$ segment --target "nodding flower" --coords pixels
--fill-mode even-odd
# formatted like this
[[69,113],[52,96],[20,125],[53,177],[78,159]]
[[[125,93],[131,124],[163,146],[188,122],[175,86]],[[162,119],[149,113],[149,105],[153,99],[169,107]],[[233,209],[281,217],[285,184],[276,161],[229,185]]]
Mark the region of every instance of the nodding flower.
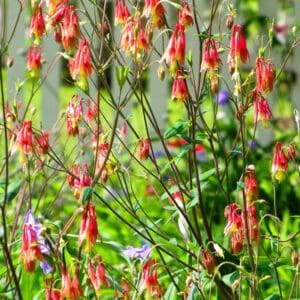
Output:
[[176,100],[185,101],[188,99],[189,94],[188,89],[184,75],[182,71],[181,70],[177,70],[176,73],[175,78],[173,83],[172,92],[171,96],[172,100]]
[[276,70],[274,64],[269,60],[265,61],[264,57],[258,57],[256,60],[255,70],[256,76],[256,90],[260,91],[263,95],[265,95],[273,90],[273,86],[276,76]]
[[21,163],[24,163],[26,160],[26,155],[32,154],[33,150],[33,141],[32,126],[32,122],[30,121],[24,121],[22,124],[20,129],[17,135],[15,143],[13,153],[16,150],[20,151],[19,152],[19,158]]
[[139,148],[138,157],[140,160],[144,160],[148,159],[150,151],[150,140],[147,138],[143,139],[142,137],[139,142]]
[[272,113],[270,109],[270,107],[267,101],[262,95],[260,92],[255,89],[254,91],[253,89],[253,95],[254,115],[254,123],[261,121],[265,129],[269,127],[269,120],[272,119]]
[[73,190],[74,188],[74,196],[79,200],[81,196],[83,188],[88,187],[90,187],[92,183],[92,180],[89,174],[89,167],[86,163],[82,165],[74,164],[71,169],[71,170],[74,175],[74,176],[70,174],[67,175],[67,181],[69,185]]
[[79,131],[79,124],[82,119],[83,113],[83,109],[81,101],[78,101],[78,96],[73,96],[71,100],[69,102],[66,112],[66,118],[67,134],[71,136],[75,136],[78,135]]
[[65,50],[65,51],[70,52],[78,45],[78,38],[81,34],[79,24],[79,20],[76,12],[74,7],[72,6],[66,6],[63,10],[63,17],[61,22],[59,25],[60,30],[61,34],[61,39],[62,45]]
[[85,121],[88,123],[90,123],[97,120],[98,112],[98,108],[96,104],[92,103],[92,101],[88,101],[86,109],[85,117]]
[[149,42],[149,38],[146,32],[143,24],[141,18],[133,17],[128,19],[123,29],[122,30],[121,35],[120,48],[128,55],[133,55],[136,61],[140,61],[144,52],[150,50]]
[[90,48],[89,44],[87,40],[83,39],[80,43],[79,47],[74,57],[69,60],[69,68],[70,74],[73,80],[80,79],[85,79],[90,76],[91,76],[92,70],[91,59]]
[[231,75],[236,70],[234,69],[238,69],[240,65],[240,61],[244,62],[245,64],[248,58],[249,58],[249,54],[246,43],[246,39],[244,35],[242,26],[238,24],[234,25],[231,37],[230,45],[230,49],[228,57],[228,62]]
[[177,68],[177,63],[182,66],[184,65],[185,57],[186,42],[185,33],[185,29],[184,25],[177,23],[174,28],[174,30],[170,39],[167,47],[163,55],[162,60],[165,60],[168,65],[169,65],[169,69],[172,74],[174,74]]
[[258,186],[256,177],[255,172],[255,167],[252,165],[250,165],[247,169],[245,177],[245,185],[244,190],[247,202],[250,203],[251,203],[257,199],[258,193]]
[[164,24],[165,14],[165,10],[161,2],[161,0],[145,0],[145,3],[143,11],[143,15],[148,18],[150,17],[151,19],[151,23],[154,27],[159,28],[161,28]]
[[109,283],[106,277],[106,272],[104,264],[103,264],[101,256],[99,256],[94,259],[96,266],[94,266],[91,259],[88,260],[88,274],[96,291],[98,291],[99,290],[101,286],[109,287]]
[[146,299],[150,299],[154,296],[159,298],[162,294],[161,288],[158,281],[157,276],[157,264],[156,260],[152,259],[149,259],[144,266],[142,271],[142,275],[140,288],[140,292],[143,292],[146,288]]
[[40,4],[35,10],[33,14],[31,19],[30,30],[30,35],[33,36],[34,36],[35,42],[35,43],[39,44],[42,37],[46,30],[44,18],[42,13],[42,9]]
[[42,48],[40,47],[35,46],[31,46],[28,51],[27,58],[27,70],[28,70],[31,77],[34,78],[38,77],[39,73],[39,71],[42,67],[42,61],[41,63],[42,53]]
[[209,38],[205,40],[205,44],[202,58],[201,71],[205,71],[207,70],[213,73],[218,70],[219,66],[221,63],[221,61],[219,57],[218,51],[216,47],[215,40],[211,38]]
[[116,0],[115,9],[115,24],[119,24],[124,25],[130,17],[130,13],[126,5],[125,0]]
[[79,282],[78,275],[79,269],[78,271],[78,266],[75,267],[74,275],[72,280],[69,272],[67,268],[67,266],[62,265],[61,268],[62,275],[61,284],[60,299],[64,299],[66,298],[71,300],[75,300],[80,299],[80,298],[83,294],[83,292]]
[[238,231],[242,229],[243,227],[242,218],[241,214],[238,210],[238,208],[237,204],[233,203],[231,204],[225,208],[224,214],[226,219],[227,219],[227,224],[224,230],[224,234],[226,235],[226,234]]
[[282,144],[279,142],[277,142],[275,146],[275,148],[272,166],[271,169],[272,178],[277,181],[280,182],[284,180],[288,166],[288,161],[284,152],[282,148]]
[[45,292],[45,299],[48,300],[60,300],[60,290],[55,288],[51,278],[46,278],[45,281],[46,285]]
[[97,239],[98,233],[97,217],[95,209],[95,205],[89,204],[85,206],[84,205],[80,228],[79,237],[79,243],[80,247],[84,242],[85,244],[85,248],[84,248],[86,252],[90,252],[92,248],[95,244]]
[[243,248],[244,234],[243,222],[241,213],[242,212],[238,211],[238,206],[234,203],[231,204],[225,208],[225,212],[224,213],[227,220],[227,224],[224,230],[225,235],[229,233],[231,234],[231,248],[233,252],[233,253],[237,254],[241,252]]
[[187,1],[182,1],[181,4],[182,9],[179,9],[178,14],[178,23],[184,25],[185,29],[186,28],[191,25],[193,25],[193,18],[191,13],[190,8]]

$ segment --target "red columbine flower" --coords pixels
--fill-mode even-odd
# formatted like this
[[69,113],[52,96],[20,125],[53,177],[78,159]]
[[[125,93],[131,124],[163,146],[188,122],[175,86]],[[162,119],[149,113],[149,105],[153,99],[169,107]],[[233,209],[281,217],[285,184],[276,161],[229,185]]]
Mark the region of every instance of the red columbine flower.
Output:
[[237,254],[241,252],[243,248],[243,241],[244,237],[243,235],[243,231],[240,230],[240,231],[233,232],[231,236],[231,248],[234,254]]
[[79,124],[82,119],[83,111],[83,109],[81,101],[78,101],[78,96],[73,96],[69,103],[66,111],[67,125],[67,131],[68,135],[74,136],[78,134],[79,130],[78,128]]
[[147,138],[143,139],[142,137],[139,142],[139,148],[138,157],[140,160],[144,160],[148,159],[150,150],[150,140]]
[[145,290],[146,288],[146,298],[149,299],[153,296],[158,297],[162,296],[162,292],[159,283],[157,279],[157,271],[156,264],[157,266],[156,260],[152,259],[149,259],[144,266],[142,271],[142,275],[140,289],[141,292]]
[[227,224],[224,230],[224,234],[232,233],[231,234],[231,246],[233,253],[237,254],[241,251],[243,247],[244,231],[244,225],[241,213],[238,209],[237,204],[233,203],[231,204],[225,208],[225,219],[226,217],[228,223]]
[[84,205],[83,212],[81,222],[79,237],[79,243],[80,247],[85,241],[85,249],[88,253],[95,244],[98,235],[97,218],[95,210],[95,205],[90,204],[85,206]]
[[99,256],[94,259],[94,260],[96,264],[96,267],[93,266],[91,259],[89,259],[88,264],[88,273],[94,287],[96,291],[98,291],[102,285],[106,287],[109,287],[109,283],[106,277],[106,272],[104,264],[102,262],[102,258]]
[[74,175],[74,176],[70,174],[67,175],[67,181],[69,185],[73,190],[74,188],[74,196],[79,200],[81,196],[82,191],[84,187],[90,187],[92,183],[91,176],[90,178],[89,171],[89,167],[86,163],[82,165],[74,164],[71,170]]
[[283,180],[284,180],[286,171],[288,167],[288,162],[284,152],[282,148],[282,144],[279,142],[277,142],[275,146],[275,148],[272,166],[271,170],[272,178],[280,182]]
[[257,181],[255,173],[255,167],[252,165],[250,165],[247,169],[245,179],[245,185],[244,190],[246,197],[248,203],[252,203],[253,201],[257,199],[258,193],[258,188]]
[[38,153],[42,155],[46,154],[48,151],[49,145],[49,141],[50,133],[47,131],[45,131],[35,137],[35,140],[37,148]]
[[44,259],[40,248],[38,244],[37,235],[35,229],[34,229],[32,224],[29,224],[25,223],[24,225],[22,239],[22,245],[20,257],[22,258],[24,263],[24,267],[26,271],[32,273],[35,269],[35,265],[36,259],[41,260],[39,261],[44,261]]
[[171,73],[174,73],[177,68],[176,64],[179,63],[182,67],[184,64],[186,43],[185,34],[184,29],[185,31],[184,25],[177,23],[175,26],[174,30],[170,39],[167,47],[163,55],[162,60],[165,60],[169,67]]
[[30,34],[31,36],[34,35],[36,44],[37,42],[38,44],[42,36],[45,32],[46,30],[44,18],[42,12],[42,10],[41,5],[39,5],[32,15],[30,27]]
[[273,84],[275,80],[276,76],[276,70],[274,65],[270,60],[264,61],[266,60],[262,57],[258,57],[256,61],[255,72],[256,70],[256,89],[262,93],[264,95],[269,91],[273,91]]
[[234,25],[233,30],[231,37],[230,48],[228,59],[228,62],[231,74],[234,72],[235,68],[239,68],[240,62],[246,63],[247,59],[248,59],[249,55],[247,48],[246,41],[241,25]]
[[38,77],[39,71],[41,69],[42,65],[41,61],[42,53],[42,49],[41,47],[33,46],[29,48],[27,58],[27,69],[29,72],[31,77],[34,78]]
[[220,57],[219,59],[218,51],[216,47],[215,40],[211,38],[209,38],[205,40],[205,44],[203,53],[202,60],[201,71],[203,71],[207,70],[212,71],[213,74],[215,70],[216,71],[217,71],[221,62]]
[[62,19],[63,15],[63,14],[61,10],[62,7],[66,7],[68,2],[68,0],[46,0],[47,12],[50,17],[52,17],[59,11],[58,15],[60,15],[59,20],[56,21],[59,21]]
[[85,117],[86,122],[91,123],[93,121],[97,120],[98,112],[98,106],[91,102],[93,101],[88,101],[86,110]]
[[266,99],[262,96],[260,92],[255,89],[254,91],[253,89],[253,95],[254,115],[254,122],[262,121],[264,127],[267,128],[268,128],[268,122],[272,117],[272,113],[270,109],[269,105]]
[[18,133],[17,132],[17,137],[15,143],[15,149],[19,150],[20,156],[20,162],[24,162],[25,160],[25,155],[31,154],[33,151],[33,147],[32,128],[32,122],[30,121],[24,121]]
[[84,39],[85,40],[81,40],[79,47],[76,53],[74,58],[71,58],[69,62],[69,66],[70,74],[73,80],[75,80],[79,77],[80,78],[86,79],[87,77],[91,76],[92,70],[90,48],[88,41]]
[[74,7],[72,6],[63,6],[63,16],[62,23],[60,26],[61,36],[61,40],[63,48],[68,52],[72,51],[74,48],[78,43],[78,37],[80,36],[80,32],[79,21],[77,14]]
[[225,212],[224,213],[228,223],[227,224],[224,230],[224,234],[226,234],[238,231],[243,227],[242,219],[241,214],[238,210],[237,204],[233,203],[231,204],[225,208]]
[[122,280],[120,284],[121,288],[122,288],[121,295],[121,300],[128,300],[133,299],[130,296],[131,288],[130,283],[129,285],[128,281]]
[[193,18],[187,1],[182,1],[181,4],[182,8],[179,10],[178,15],[178,23],[184,25],[185,28],[191,25],[193,25]]
[[213,254],[208,251],[209,250],[202,249],[201,251],[202,257],[202,261],[203,265],[209,274],[213,274],[214,273],[215,265],[216,265],[215,260]]
[[144,26],[140,18],[132,18],[128,19],[122,31],[121,39],[120,44],[120,48],[128,55],[133,54],[136,60],[140,60],[142,57],[143,51],[148,51],[149,49],[149,39],[145,31]]
[[60,300],[60,292],[59,290],[54,288],[53,283],[51,279],[52,278],[46,278],[45,281],[46,285],[45,292],[45,299],[48,300]]
[[185,78],[183,73],[181,70],[177,70],[173,84],[171,98],[172,96],[172,100],[177,100],[186,101],[189,95],[187,86]]
[[126,5],[125,0],[116,0],[115,9],[115,24],[119,24],[117,23],[124,25],[127,21],[130,16],[130,13]]
[[164,24],[165,12],[165,10],[160,0],[145,0],[145,3],[143,11],[143,15],[148,18],[151,17],[151,22],[153,26],[157,28],[161,28]]
[[83,294],[82,288],[81,287],[79,283],[78,274],[78,266],[76,266],[74,273],[73,280],[71,280],[69,272],[67,268],[67,267],[62,265],[61,267],[62,277],[61,284],[60,299],[64,299],[66,298],[72,300],[78,300]]

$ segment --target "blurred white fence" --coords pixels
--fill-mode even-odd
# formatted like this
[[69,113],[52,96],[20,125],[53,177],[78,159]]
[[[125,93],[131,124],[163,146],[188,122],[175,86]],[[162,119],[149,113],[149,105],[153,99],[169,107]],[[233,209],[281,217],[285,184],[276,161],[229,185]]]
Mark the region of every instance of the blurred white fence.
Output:
[[[43,48],[43,57],[47,60],[43,67],[43,73],[47,72],[47,78],[41,89],[42,96],[41,101],[43,128],[50,128],[57,119],[60,108],[60,87],[61,59],[56,62],[57,65],[49,70],[49,67],[55,59],[57,52],[61,50],[58,45],[53,41],[53,37],[50,35],[44,37]],[[15,87],[18,82],[24,80],[25,72],[27,47],[29,43],[28,30],[30,19],[29,14],[22,14],[13,39],[9,48],[8,54],[14,56],[14,64],[12,68],[8,69],[7,76],[7,90],[8,98],[11,99],[15,96]],[[156,69],[155,65],[149,72],[147,87],[150,98],[152,102],[154,111],[159,118],[159,123],[163,125],[166,115],[167,100],[170,96],[170,87],[166,79],[163,83],[157,77]],[[299,48],[294,51],[293,57],[286,68],[296,74],[298,80],[292,91],[294,107],[300,109],[300,102],[299,98],[300,92],[300,50]],[[6,12],[3,11],[3,1],[1,2],[2,6],[1,15],[5,14],[7,34],[11,32],[16,21],[19,3],[17,0],[6,1]],[[279,0],[273,0],[267,1],[263,0],[259,0],[260,9],[261,15],[266,16],[273,19],[278,12],[278,5]],[[187,51],[191,49],[194,54],[194,65],[199,64],[199,57],[194,53],[199,53],[197,40],[194,31],[190,30],[187,37],[188,43]],[[201,20],[202,23],[205,19],[207,8],[209,4],[210,0],[196,0]],[[114,73],[115,69],[111,67],[111,89],[115,95],[118,88]],[[300,18],[300,0],[294,0],[295,10],[293,18],[299,22]],[[172,9],[167,7],[169,24],[175,23],[174,15]],[[114,27],[116,38],[120,35],[120,27]],[[279,66],[282,58],[276,57],[275,65]],[[85,1],[85,6],[92,9],[89,1]],[[24,93],[17,96],[18,100],[24,98]],[[152,61],[159,58],[153,56]],[[275,93],[272,97],[277,97]],[[255,60],[252,58],[251,63]],[[225,19],[225,16],[220,17]],[[162,48],[162,45],[157,46]]]

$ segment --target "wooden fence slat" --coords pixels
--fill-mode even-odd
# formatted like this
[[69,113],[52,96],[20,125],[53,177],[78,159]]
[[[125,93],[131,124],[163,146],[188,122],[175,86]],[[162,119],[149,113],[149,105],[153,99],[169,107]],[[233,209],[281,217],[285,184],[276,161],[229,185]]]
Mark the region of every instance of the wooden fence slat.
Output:
[[[50,129],[54,125],[57,120],[59,113],[59,103],[60,73],[60,61],[55,64],[51,70],[47,75],[47,77],[42,89],[42,99],[41,103],[42,115],[42,125],[44,129]],[[43,67],[43,71],[44,75],[49,68],[51,63],[53,63],[58,51],[59,51],[59,46],[55,42],[51,34],[44,38],[42,51],[44,60],[46,58],[46,63]]]
[[[12,40],[11,41],[8,51],[8,54],[14,58],[14,62],[12,67],[7,69],[7,96],[9,100],[13,99],[15,95],[15,87],[17,82],[24,80],[25,69],[26,65],[26,57],[25,38],[28,27],[26,24],[25,16],[22,14]],[[6,28],[6,38],[9,38],[9,36],[16,23],[17,15],[16,3],[13,1],[7,1],[7,11],[5,12],[6,18],[7,23],[5,24]],[[22,90],[17,98],[18,100],[22,99]]]

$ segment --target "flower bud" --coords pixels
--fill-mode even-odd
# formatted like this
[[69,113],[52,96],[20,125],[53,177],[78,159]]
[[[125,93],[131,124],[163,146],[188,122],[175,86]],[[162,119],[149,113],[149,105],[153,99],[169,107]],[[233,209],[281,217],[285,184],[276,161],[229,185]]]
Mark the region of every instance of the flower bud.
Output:
[[299,262],[299,256],[297,251],[295,250],[293,250],[291,256],[291,260],[293,265],[296,266]]
[[6,64],[8,68],[12,67],[14,63],[14,57],[10,55],[7,57],[7,59]]
[[294,160],[296,156],[296,151],[295,146],[294,144],[290,144],[287,148],[287,155],[289,160]]
[[218,76],[216,75],[215,75],[211,78],[210,83],[210,85],[211,89],[214,94],[217,94],[219,90],[218,86],[219,84]]
[[163,65],[160,64],[157,71],[158,78],[163,81],[165,77],[165,71]]
[[230,30],[231,30],[234,23],[234,19],[232,15],[228,15],[226,19],[226,27]]
[[215,260],[213,254],[208,251],[204,249],[203,248],[201,252],[202,254],[202,261],[203,265],[206,269],[209,274],[213,274],[214,273],[215,265]]

